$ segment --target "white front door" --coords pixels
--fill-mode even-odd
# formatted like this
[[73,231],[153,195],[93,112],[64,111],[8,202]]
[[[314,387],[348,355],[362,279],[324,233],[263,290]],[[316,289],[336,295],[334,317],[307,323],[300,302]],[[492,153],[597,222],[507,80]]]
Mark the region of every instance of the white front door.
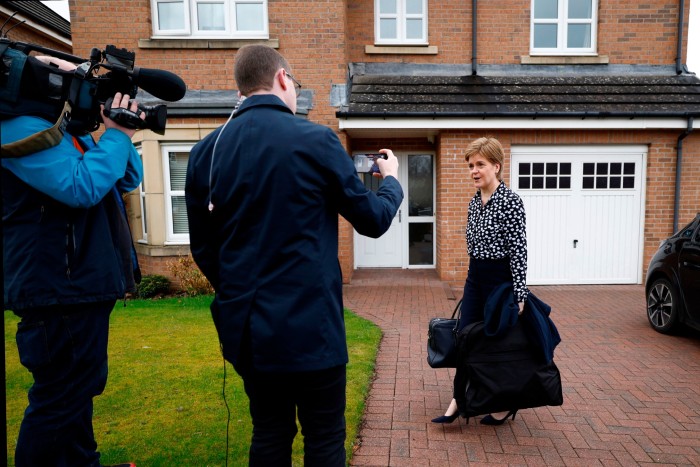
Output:
[[[373,239],[354,232],[355,268],[434,268],[435,249],[434,238],[434,202],[435,198],[434,185],[434,154],[399,154],[399,181],[404,191],[404,199],[388,231],[378,239]],[[376,192],[382,180],[368,174],[359,174],[366,186]]]
[[525,205],[527,222],[528,254],[527,282],[532,285],[553,284],[607,284],[640,283],[642,271],[643,199],[646,146],[512,146],[511,186],[521,197]]

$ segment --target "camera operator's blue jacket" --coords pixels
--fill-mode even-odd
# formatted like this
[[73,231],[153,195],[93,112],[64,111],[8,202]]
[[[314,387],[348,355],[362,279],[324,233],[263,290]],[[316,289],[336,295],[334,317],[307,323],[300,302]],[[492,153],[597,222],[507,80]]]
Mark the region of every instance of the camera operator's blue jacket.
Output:
[[[37,307],[115,300],[124,297],[126,292],[134,289],[134,275],[131,237],[119,193],[133,190],[141,182],[142,166],[139,156],[127,135],[117,129],[107,129],[96,146],[90,135],[80,137],[80,145],[87,150],[84,155],[75,147],[71,136],[67,134],[57,146],[22,157],[2,160],[4,308],[15,311]],[[0,121],[0,133],[2,145],[19,140],[52,126],[48,121],[36,117],[24,116]]]
[[[207,136],[191,150],[188,166],[186,192],[191,249],[194,259],[217,291],[211,311],[226,357],[239,372],[245,372],[251,362],[254,370],[272,372],[297,372],[321,370],[348,363],[342,299],[342,279],[338,256],[338,214],[342,215],[362,236],[379,237],[389,228],[403,198],[401,186],[393,176],[385,178],[376,194],[366,188],[356,172],[352,161],[331,129],[295,116],[279,98],[273,95],[253,95],[245,100],[218,140],[212,164],[212,152],[221,128]],[[209,211],[210,194],[213,210]]]

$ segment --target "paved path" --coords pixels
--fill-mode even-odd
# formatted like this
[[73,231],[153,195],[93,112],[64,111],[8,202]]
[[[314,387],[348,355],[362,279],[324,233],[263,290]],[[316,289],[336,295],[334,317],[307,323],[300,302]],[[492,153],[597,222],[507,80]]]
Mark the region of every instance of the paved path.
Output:
[[700,333],[688,332],[675,336],[663,336],[649,328],[644,311],[644,293],[642,285],[620,286],[562,286],[532,287],[533,293],[553,307],[552,316],[563,341],[555,350],[555,360],[561,372],[564,394],[564,406],[529,409],[518,412],[515,420],[499,427],[481,426],[475,418],[466,425],[464,418],[444,426],[430,423],[430,419],[443,413],[451,398],[453,370],[430,368],[426,362],[427,323],[431,317],[450,315],[462,291],[450,289],[432,270],[358,270],[344,290],[346,307],[380,325],[384,333],[378,357],[375,380],[368,399],[364,425],[360,433],[360,445],[353,454],[352,466],[454,466],[469,465],[596,466],[671,465],[700,466]]

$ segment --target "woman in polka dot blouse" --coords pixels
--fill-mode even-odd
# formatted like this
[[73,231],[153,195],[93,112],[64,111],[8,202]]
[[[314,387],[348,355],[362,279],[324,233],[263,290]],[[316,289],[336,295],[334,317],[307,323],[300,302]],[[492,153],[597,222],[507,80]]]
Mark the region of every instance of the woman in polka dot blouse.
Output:
[[[526,220],[523,203],[519,196],[507,187],[502,180],[502,170],[504,163],[504,152],[499,140],[489,137],[482,137],[471,143],[466,150],[465,157],[477,192],[469,203],[466,235],[467,247],[470,258],[468,274],[464,289],[460,321],[460,329],[470,324],[484,319],[484,303],[490,292],[503,282],[512,282],[520,314],[523,310],[524,303],[529,292],[526,286],[527,257]],[[500,425],[510,416],[516,416],[514,411],[487,415],[481,420],[481,424]],[[459,416],[457,405],[454,398],[444,416],[431,420],[435,423],[451,423]]]

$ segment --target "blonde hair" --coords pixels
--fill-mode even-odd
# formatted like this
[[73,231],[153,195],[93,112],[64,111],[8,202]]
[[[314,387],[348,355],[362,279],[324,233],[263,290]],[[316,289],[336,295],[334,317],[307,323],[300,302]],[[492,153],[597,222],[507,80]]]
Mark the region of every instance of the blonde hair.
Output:
[[471,156],[480,155],[492,164],[499,164],[499,169],[496,175],[499,181],[502,181],[502,172],[504,164],[504,151],[502,145],[496,138],[490,137],[481,137],[469,144],[465,152],[465,159],[468,163]]

